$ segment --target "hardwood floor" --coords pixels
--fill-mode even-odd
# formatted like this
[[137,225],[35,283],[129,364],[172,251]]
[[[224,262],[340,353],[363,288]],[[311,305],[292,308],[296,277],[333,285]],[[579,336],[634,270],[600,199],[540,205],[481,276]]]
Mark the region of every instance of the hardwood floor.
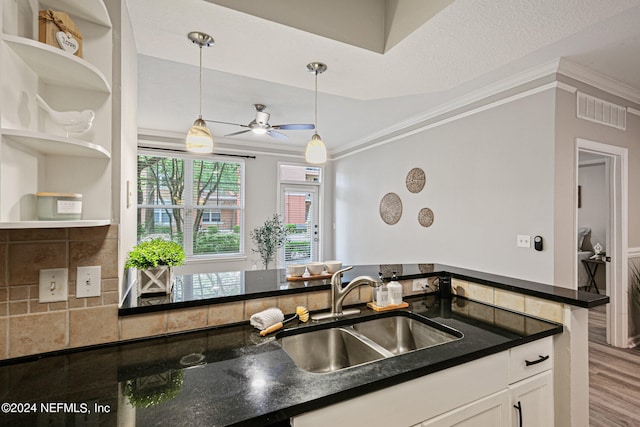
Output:
[[590,310],[589,315],[589,381],[590,403],[590,427],[640,427],[640,349],[620,349],[606,345],[606,338],[605,305]]

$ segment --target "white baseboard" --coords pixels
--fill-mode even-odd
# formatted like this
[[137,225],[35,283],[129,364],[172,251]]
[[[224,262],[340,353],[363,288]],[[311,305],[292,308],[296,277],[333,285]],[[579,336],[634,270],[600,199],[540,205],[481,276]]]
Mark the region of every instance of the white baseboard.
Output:
[[640,345],[640,334],[638,334],[634,336],[630,336],[628,342],[628,347],[631,348],[636,347]]

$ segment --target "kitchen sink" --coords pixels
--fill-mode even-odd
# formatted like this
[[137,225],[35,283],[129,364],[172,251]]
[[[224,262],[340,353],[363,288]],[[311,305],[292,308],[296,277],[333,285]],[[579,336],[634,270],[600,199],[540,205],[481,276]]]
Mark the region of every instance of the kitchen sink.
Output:
[[371,340],[396,355],[415,350],[426,348],[460,339],[462,334],[452,329],[448,331],[442,330],[426,324],[419,321],[414,318],[402,316],[391,316],[358,323],[353,325],[355,331]]
[[384,313],[373,318],[342,319],[336,326],[321,329],[311,328],[301,328],[279,334],[278,342],[299,367],[310,372],[319,373],[327,373],[426,348],[458,340],[463,336],[461,332],[411,312],[397,312],[395,313]]
[[317,373],[330,372],[384,358],[383,354],[359,339],[350,331],[344,328],[330,328],[284,337],[279,340],[282,347],[300,368]]

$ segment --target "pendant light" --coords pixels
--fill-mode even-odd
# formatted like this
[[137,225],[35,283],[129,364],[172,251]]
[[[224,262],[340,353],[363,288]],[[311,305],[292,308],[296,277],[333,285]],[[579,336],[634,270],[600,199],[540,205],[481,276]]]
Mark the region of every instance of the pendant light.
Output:
[[317,76],[327,70],[327,66],[325,64],[317,62],[312,62],[307,65],[307,71],[315,74],[315,114],[314,118],[315,132],[311,139],[306,146],[305,155],[305,159],[308,163],[315,164],[324,164],[327,159],[327,154],[326,147],[317,131],[318,130],[317,109],[317,97],[318,93],[317,84]]
[[213,153],[213,138],[211,132],[206,125],[206,123],[202,118],[202,47],[208,47],[214,44],[214,39],[207,34],[200,32],[190,32],[187,37],[195,44],[199,46],[200,53],[199,70],[199,115],[188,132],[186,138],[186,150],[190,152],[199,153]]

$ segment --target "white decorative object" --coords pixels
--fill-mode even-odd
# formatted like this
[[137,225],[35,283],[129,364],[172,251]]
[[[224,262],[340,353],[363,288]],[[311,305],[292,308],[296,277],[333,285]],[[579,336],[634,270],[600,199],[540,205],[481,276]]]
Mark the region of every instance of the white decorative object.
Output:
[[56,32],[56,39],[61,49],[71,54],[75,54],[79,48],[79,43],[70,33],[66,33],[62,31]]
[[91,110],[77,111],[57,111],[53,109],[45,102],[43,98],[36,94],[36,99],[39,105],[49,114],[53,121],[62,125],[66,132],[66,136],[68,137],[70,132],[80,134],[89,130],[95,117],[95,113]]
[[155,268],[151,268],[142,270],[138,269],[137,272],[139,295],[150,294],[156,294],[161,293],[170,294],[173,283],[174,275],[172,267],[162,265]]

